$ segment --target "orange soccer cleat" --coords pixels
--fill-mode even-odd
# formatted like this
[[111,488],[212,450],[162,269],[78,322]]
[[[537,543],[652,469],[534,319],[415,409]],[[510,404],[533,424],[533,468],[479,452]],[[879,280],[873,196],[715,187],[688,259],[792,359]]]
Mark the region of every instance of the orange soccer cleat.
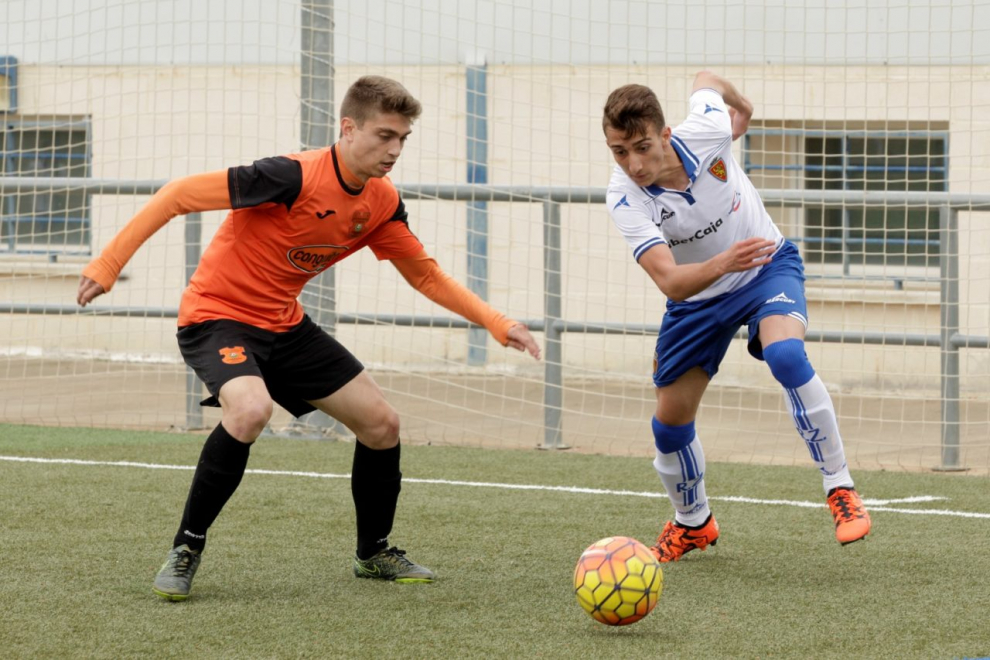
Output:
[[843,545],[857,541],[865,537],[871,531],[871,522],[870,517],[860,497],[853,487],[837,487],[828,492],[827,501],[835,522],[835,532],[837,540]]
[[662,563],[679,560],[683,554],[697,548],[703,550],[710,545],[714,546],[719,536],[719,527],[713,516],[709,515],[704,524],[697,528],[690,528],[672,521],[667,522],[651,550],[658,560]]

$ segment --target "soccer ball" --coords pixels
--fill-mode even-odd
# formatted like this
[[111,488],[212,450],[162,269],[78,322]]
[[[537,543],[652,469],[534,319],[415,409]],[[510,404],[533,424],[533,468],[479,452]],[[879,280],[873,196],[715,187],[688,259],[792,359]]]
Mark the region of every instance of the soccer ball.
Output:
[[659,563],[647,547],[635,539],[618,536],[601,539],[587,548],[578,561],[574,575],[574,587],[577,601],[590,616],[603,624],[617,626],[635,623],[647,615],[656,606],[662,590],[663,574]]

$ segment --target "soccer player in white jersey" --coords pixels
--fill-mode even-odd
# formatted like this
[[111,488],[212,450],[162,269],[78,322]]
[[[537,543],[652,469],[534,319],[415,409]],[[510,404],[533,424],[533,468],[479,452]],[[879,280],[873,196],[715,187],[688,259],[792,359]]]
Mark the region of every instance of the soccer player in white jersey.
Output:
[[849,472],[830,395],[808,361],[803,342],[807,324],[803,263],[795,245],[785,240],[767,212],[758,193],[731,153],[731,142],[745,133],[754,109],[730,82],[705,70],[695,76],[688,117],[674,129],[666,126],[659,100],[647,86],[628,85],[612,91],[604,108],[603,130],[617,165],[607,190],[607,206],[612,219],[632,249],[632,255],[668,299],[656,346],[654,374],[657,406],[652,425],[656,448],[654,465],[674,507],[675,519],[666,523],[653,549],[661,563],[679,559],[685,552],[715,544],[720,530],[709,508],[704,482],[705,458],[694,424],[700,401],[738,329],[745,324],[749,330],[749,353],[766,363],[784,390],[784,402],[821,475],[839,543],[847,544],[865,537],[872,526]]

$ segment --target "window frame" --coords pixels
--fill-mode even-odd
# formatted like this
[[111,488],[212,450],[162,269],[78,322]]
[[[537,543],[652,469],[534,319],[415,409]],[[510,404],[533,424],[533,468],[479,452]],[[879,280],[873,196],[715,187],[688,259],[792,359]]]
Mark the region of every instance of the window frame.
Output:
[[[870,165],[865,162],[870,157],[890,154],[870,154],[864,145],[864,154],[857,156],[864,161],[864,165],[851,165],[850,160],[858,155],[850,153],[850,140],[893,139],[905,139],[942,140],[942,151],[929,151],[928,157],[941,158],[943,165],[925,167],[923,171],[940,173],[946,193],[950,186],[950,131],[946,122],[933,122],[934,126],[926,128],[912,127],[912,122],[900,122],[901,127],[891,129],[868,121],[859,122],[863,128],[810,128],[798,125],[792,120],[767,120],[766,124],[750,126],[742,142],[743,168],[747,175],[786,176],[787,172],[800,173],[801,178],[792,189],[805,190],[809,172],[841,171],[842,191],[854,191],[853,184],[861,181],[864,192],[868,183],[867,173],[871,171],[898,172],[907,175],[919,168],[907,162],[903,165]],[[843,236],[837,239],[822,238],[809,239],[806,235],[810,226],[806,208],[800,209],[799,230],[800,235],[793,238],[802,245],[803,251],[811,240],[824,244],[838,242],[841,246],[841,276],[865,279],[895,279],[895,288],[902,288],[904,280],[930,281],[931,277],[926,275],[934,266],[905,263],[901,265],[889,264],[853,263],[850,245],[882,243],[886,246],[892,244],[938,246],[939,239],[883,238],[851,238],[850,232],[857,229],[849,223],[850,213],[857,207],[843,207]],[[760,152],[750,146],[753,137],[767,138],[780,137],[786,151],[788,138],[794,138],[797,142],[795,151],[801,162],[774,164],[752,162],[751,154]],[[806,138],[841,139],[841,152],[822,152],[821,157],[842,157],[841,165],[809,165]],[[814,264],[826,272],[833,271],[838,264],[824,259]],[[905,276],[897,277],[887,274],[889,269],[901,269]],[[852,273],[853,266],[863,271],[861,275]],[[878,269],[883,272],[879,275],[870,274]],[[863,177],[851,179],[849,173]],[[865,221],[860,231],[867,232]],[[826,211],[830,205],[822,205]]]
[[[88,256],[92,254],[92,195],[86,193],[83,215],[20,215],[16,213],[17,193],[0,196],[0,223],[6,231],[6,237],[0,238],[0,256],[21,255],[47,255],[52,262],[62,255],[77,255]],[[24,176],[17,170],[18,158],[21,151],[16,148],[16,132],[26,129],[61,131],[82,131],[85,135],[85,152],[80,154],[60,152],[53,149],[52,159],[70,162],[81,158],[84,162],[84,178],[92,177],[92,121],[90,117],[26,116],[15,114],[8,114],[2,117],[2,132],[0,136],[0,157],[3,161],[5,176],[13,177]],[[35,221],[47,217],[49,222],[61,223],[67,228],[80,224],[81,231],[90,231],[89,240],[76,243],[50,244],[46,246],[18,241],[16,227],[18,223]]]

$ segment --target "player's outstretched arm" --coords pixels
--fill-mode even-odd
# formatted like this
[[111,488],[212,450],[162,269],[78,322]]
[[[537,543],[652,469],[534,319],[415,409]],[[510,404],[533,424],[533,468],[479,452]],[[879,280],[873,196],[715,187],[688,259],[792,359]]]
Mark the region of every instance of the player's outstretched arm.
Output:
[[180,178],[170,182],[157,192],[109,243],[99,257],[95,258],[83,271],[77,293],[77,302],[81,307],[111,289],[123,268],[140,246],[171,219],[182,214],[230,208],[227,170],[213,172]]
[[669,247],[664,244],[656,246],[646,251],[639,259],[639,264],[644,268],[666,297],[676,302],[681,302],[701,292],[727,273],[747,270],[770,263],[775,241],[754,237],[737,242],[725,251],[702,263],[677,265]]
[[696,74],[692,89],[692,93],[702,89],[712,89],[719,93],[729,108],[729,113],[732,126],[732,139],[736,140],[746,132],[753,113],[753,107],[750,101],[738,91],[736,87],[729,81],[709,71],[701,71]]
[[541,349],[525,325],[504,316],[442,270],[434,260],[422,250],[418,255],[409,258],[391,259],[392,263],[402,276],[417,290],[431,300],[456,313],[470,321],[486,328],[499,343],[522,351],[526,351],[536,359],[540,359]]

